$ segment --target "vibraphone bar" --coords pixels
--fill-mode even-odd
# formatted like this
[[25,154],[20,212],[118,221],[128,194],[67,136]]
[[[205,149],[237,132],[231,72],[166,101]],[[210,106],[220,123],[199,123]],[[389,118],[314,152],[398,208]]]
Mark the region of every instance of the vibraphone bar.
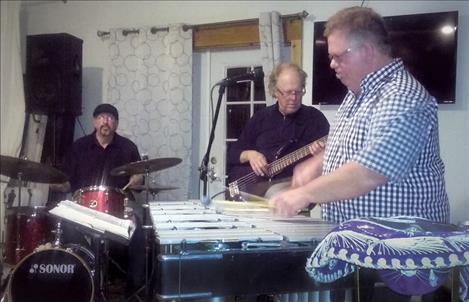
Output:
[[[258,211],[205,207],[198,201],[150,202],[150,213],[154,225],[157,244],[156,271],[156,298],[160,300],[177,299],[186,299],[263,294],[277,294],[308,291],[320,289],[308,275],[304,268],[307,259],[317,245],[335,225],[305,216],[298,216],[288,219],[271,216],[267,209]],[[328,288],[323,284],[321,288]]]

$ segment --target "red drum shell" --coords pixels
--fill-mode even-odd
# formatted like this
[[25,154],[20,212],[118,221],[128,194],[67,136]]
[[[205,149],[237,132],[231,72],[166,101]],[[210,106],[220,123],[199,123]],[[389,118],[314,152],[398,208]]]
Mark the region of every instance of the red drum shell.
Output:
[[5,262],[11,264],[16,264],[27,255],[33,252],[35,248],[42,244],[52,241],[53,237],[52,231],[53,227],[53,222],[48,215],[46,207],[41,207],[36,206],[32,207],[14,207],[6,210],[6,230],[5,253]]
[[125,193],[121,190],[116,188],[104,186],[91,186],[82,188],[75,191],[72,198],[79,204],[97,211],[103,212],[117,217],[123,218],[124,216],[125,201],[126,197]]

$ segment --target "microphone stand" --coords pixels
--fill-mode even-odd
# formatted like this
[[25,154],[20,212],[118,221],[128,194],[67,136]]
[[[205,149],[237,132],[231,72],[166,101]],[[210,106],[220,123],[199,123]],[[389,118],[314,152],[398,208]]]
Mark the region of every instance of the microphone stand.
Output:
[[207,194],[208,188],[208,165],[210,154],[211,149],[214,139],[216,126],[223,96],[225,92],[226,87],[226,83],[223,81],[214,85],[219,85],[219,89],[218,92],[219,94],[216,107],[214,116],[212,122],[212,126],[209,138],[207,149],[202,161],[201,165],[199,169],[200,173],[200,178],[203,182],[203,190],[202,201],[201,199],[202,204],[207,205],[210,203],[210,199]]

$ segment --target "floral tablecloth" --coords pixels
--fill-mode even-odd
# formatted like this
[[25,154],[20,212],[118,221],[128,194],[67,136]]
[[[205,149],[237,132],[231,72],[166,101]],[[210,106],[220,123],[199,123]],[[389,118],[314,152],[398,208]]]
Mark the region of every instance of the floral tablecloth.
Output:
[[461,228],[454,225],[437,223],[417,217],[397,216],[399,217],[355,219],[344,222],[337,227],[324,238],[307,261],[306,270],[312,278],[319,282],[329,283],[353,273],[357,266],[376,269],[384,283],[393,290],[402,294],[411,295],[420,295],[433,291],[446,281],[450,273],[451,268],[458,266],[460,274],[460,298],[464,301],[469,301],[469,228]]

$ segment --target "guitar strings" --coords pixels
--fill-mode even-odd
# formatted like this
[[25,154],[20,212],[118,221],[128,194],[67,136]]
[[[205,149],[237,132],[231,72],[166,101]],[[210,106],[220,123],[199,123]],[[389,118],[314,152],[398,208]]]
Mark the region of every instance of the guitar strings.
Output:
[[[309,147],[316,142],[325,142],[327,139],[327,135],[301,148],[290,153],[279,159],[278,159],[267,165],[267,169],[270,173],[269,177],[273,177],[278,172],[282,170],[289,165],[294,162],[306,156],[309,152]],[[242,186],[244,187],[255,182],[255,181],[258,176],[253,172],[248,174],[231,183],[232,184],[237,184],[238,188]],[[275,170],[270,170],[272,167]]]

